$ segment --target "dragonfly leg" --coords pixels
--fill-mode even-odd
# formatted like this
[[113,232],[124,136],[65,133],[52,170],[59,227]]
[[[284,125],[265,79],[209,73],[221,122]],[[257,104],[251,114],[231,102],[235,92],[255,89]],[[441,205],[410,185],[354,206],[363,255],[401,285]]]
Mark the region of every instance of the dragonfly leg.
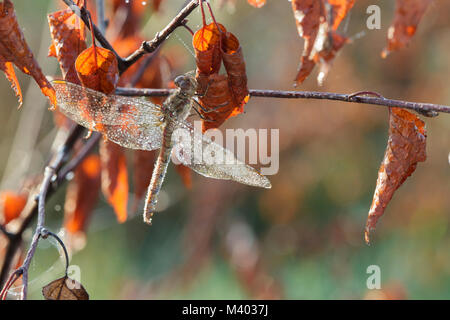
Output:
[[213,82],[213,80],[209,80],[207,84],[206,90],[202,93],[200,93],[196,92],[196,96],[201,97],[205,97],[207,94],[210,87]]
[[218,113],[224,113],[228,111],[219,111],[217,110],[224,107],[229,103],[227,102],[226,102],[217,106],[213,108],[206,108],[201,105],[195,98],[191,99],[199,106],[204,113],[209,113],[213,112]]

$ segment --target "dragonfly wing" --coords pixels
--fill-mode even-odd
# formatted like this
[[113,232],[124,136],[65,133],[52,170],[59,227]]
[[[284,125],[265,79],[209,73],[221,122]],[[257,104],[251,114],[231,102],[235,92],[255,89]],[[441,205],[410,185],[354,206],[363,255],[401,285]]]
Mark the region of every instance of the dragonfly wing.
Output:
[[179,161],[201,175],[211,178],[226,180],[232,180],[244,184],[258,187],[271,188],[271,184],[267,177],[263,175],[254,168],[237,159],[231,151],[214,142],[208,137],[200,133],[195,132],[189,122],[179,123],[180,128],[187,137],[173,141],[174,145],[173,154]]
[[114,95],[106,95],[100,92],[93,90],[69,82],[57,80],[52,82],[56,95],[59,108],[64,114],[79,124],[89,129],[101,132],[109,139],[124,147],[136,149],[151,150],[160,148],[162,139],[162,132],[164,127],[162,110],[160,106],[144,100],[133,98]]

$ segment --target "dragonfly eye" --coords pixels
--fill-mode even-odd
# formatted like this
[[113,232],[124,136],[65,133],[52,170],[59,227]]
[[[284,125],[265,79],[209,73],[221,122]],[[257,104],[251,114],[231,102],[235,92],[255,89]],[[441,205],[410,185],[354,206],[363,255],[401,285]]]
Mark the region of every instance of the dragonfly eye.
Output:
[[187,90],[191,88],[189,79],[185,76],[184,75],[180,75],[175,78],[174,83],[176,86],[183,90]]

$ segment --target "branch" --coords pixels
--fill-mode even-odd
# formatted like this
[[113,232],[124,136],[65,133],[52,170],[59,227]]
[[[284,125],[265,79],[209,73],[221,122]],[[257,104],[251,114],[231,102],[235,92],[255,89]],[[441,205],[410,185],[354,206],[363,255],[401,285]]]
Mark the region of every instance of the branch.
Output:
[[[73,127],[66,140],[51,162],[46,168],[44,178],[40,190],[37,202],[30,196],[23,215],[25,217],[16,233],[12,234],[3,228],[0,231],[4,233],[9,239],[2,267],[0,273],[0,288],[4,287],[1,292],[5,295],[14,282],[22,275],[24,286],[22,292],[22,299],[26,299],[27,294],[28,274],[28,269],[35,252],[39,240],[44,229],[45,213],[45,199],[52,194],[64,181],[68,173],[72,171],[90,152],[95,146],[102,135],[93,136],[85,145],[79,154],[72,159],[62,170],[61,168],[64,160],[71,151],[75,143],[84,131],[83,127],[78,125]],[[185,25],[187,16],[199,5],[198,0],[191,0],[169,24],[162,31],[157,33],[154,39],[150,41],[144,42],[138,50],[126,59],[120,57],[96,25],[92,25],[94,36],[101,46],[113,52],[118,60],[120,75],[145,54],[155,52],[166,39],[177,27]],[[6,277],[11,267],[15,255],[22,242],[22,237],[23,233],[29,226],[37,214],[38,218],[37,226],[29,249],[22,265],[10,275],[9,279],[6,282]],[[81,18],[89,30],[90,28],[90,12],[84,7],[79,7],[71,0],[62,0],[77,16]],[[149,57],[148,64],[153,60]]]
[[10,240],[12,239],[13,235],[13,234],[8,231],[4,225],[0,224],[0,232],[1,232]]
[[[123,60],[114,49],[110,43],[108,42],[99,29],[95,24],[92,24],[95,38],[98,40],[102,47],[106,48],[114,53],[118,61],[119,66],[119,70],[121,70],[121,65],[123,69]],[[83,7],[79,7],[71,0],[62,0],[76,15],[82,19],[86,27],[90,30],[90,25],[89,18],[90,14],[88,10]]]
[[[261,90],[254,89],[249,90],[250,96],[257,97],[274,98],[297,99],[316,99],[342,101],[344,102],[368,104],[390,107],[395,107],[412,110],[426,116],[435,116],[439,113],[450,113],[450,106],[426,103],[412,102],[385,98],[378,94],[367,91],[350,94],[345,94],[325,92],[303,91],[289,91],[267,90]],[[159,97],[168,96],[174,89],[150,89],[128,88],[120,87],[116,89],[116,94],[127,96],[146,96]],[[375,97],[364,96],[368,94],[375,95],[377,96]]]
[[199,0],[191,0],[172,20],[162,31],[158,32],[152,40],[148,41],[144,41],[139,49],[138,49],[124,60],[125,70],[133,64],[140,58],[144,55],[152,52],[156,50],[166,39],[172,32],[180,26],[185,25],[185,20],[190,13],[199,5]]
[[[35,247],[40,233],[38,233],[40,224],[42,226],[44,221],[43,217],[44,205],[41,200],[45,199],[47,195],[53,194],[54,192],[64,180],[62,177],[52,182],[53,173],[49,179],[48,177],[53,171],[57,173],[60,169],[63,161],[68,155],[72,149],[75,143],[84,131],[83,127],[77,125],[72,128],[63,144],[53,158],[48,166],[49,170],[47,170],[42,184],[40,189],[39,198],[39,210],[38,207],[38,202],[36,202],[32,195],[29,196],[29,200],[24,210],[23,216],[25,216],[25,218],[21,224],[19,230],[13,236],[8,243],[0,275],[0,287],[2,287],[10,270],[15,254],[22,241],[22,236],[24,232],[29,226],[37,214],[39,214],[38,225],[35,233],[33,237],[32,243],[28,252],[27,257],[21,267],[14,271],[10,278],[11,279],[15,274],[23,272],[23,268],[28,266],[34,253]],[[24,276],[24,287],[27,279]],[[2,291],[7,287],[5,285]]]
[[[97,26],[93,23],[94,35],[95,37],[103,47],[112,51],[115,55],[118,61],[119,70],[121,74],[137,61],[145,54],[154,52],[167,38],[177,28],[186,24],[186,18],[199,4],[199,0],[191,0],[172,20],[162,31],[158,32],[152,40],[148,41],[144,41],[141,45],[142,46],[125,59],[119,56],[112,46],[104,36]],[[88,29],[90,24],[89,20],[90,12],[84,7],[80,8],[71,0],[63,0],[66,5],[78,16],[83,20]]]

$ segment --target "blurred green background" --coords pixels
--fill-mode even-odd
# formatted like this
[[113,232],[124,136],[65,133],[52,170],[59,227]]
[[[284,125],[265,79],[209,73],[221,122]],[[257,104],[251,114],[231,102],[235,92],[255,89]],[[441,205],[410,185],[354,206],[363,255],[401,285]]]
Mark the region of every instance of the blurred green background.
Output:
[[[194,175],[194,189],[186,190],[172,167],[163,188],[168,200],[167,210],[156,213],[152,227],[143,224],[140,213],[119,225],[112,211],[103,198],[99,202],[87,231],[85,247],[73,255],[71,263],[81,269],[81,281],[93,299],[231,299],[254,298],[315,299],[361,299],[365,298],[450,299],[450,165],[450,114],[426,120],[428,133],[427,148],[428,158],[395,194],[372,236],[372,246],[364,245],[363,232],[387,138],[389,112],[383,107],[323,101],[290,100],[251,98],[245,113],[227,121],[224,128],[280,128],[280,168],[276,175],[269,177],[273,186],[271,190],[262,190]],[[342,49],[322,87],[318,87],[315,72],[297,89],[348,93],[364,90],[375,91],[392,98],[450,105],[450,57],[450,3],[436,0],[427,11],[410,46],[383,59],[379,56],[386,43],[386,35],[393,16],[395,1],[378,1],[382,14],[382,30],[367,30],[366,25],[366,9],[374,1],[359,0],[347,20],[346,35],[353,37],[353,42]],[[214,0],[213,7],[217,19],[239,38],[245,54],[250,88],[291,90],[303,45],[297,33],[290,2],[271,0],[261,9],[255,9],[242,0],[237,0],[234,12],[226,6],[220,10]],[[17,101],[6,79],[0,81],[1,110],[0,123],[0,172],[3,176],[2,189],[18,187],[23,176],[41,173],[56,132],[44,98],[35,84],[18,72],[24,95],[24,106],[17,111]],[[39,1],[15,0],[16,13],[26,38],[45,74],[54,75],[60,72],[55,58],[46,58],[50,37],[45,14],[57,9],[61,1]],[[42,299],[41,286],[62,275],[62,262],[56,249],[42,240],[31,268],[30,298]],[[172,19],[184,1],[164,0],[159,13],[149,14],[142,32],[149,39]],[[179,72],[193,69],[195,64],[189,33],[180,28],[168,40],[162,52],[176,47],[184,66]],[[48,202],[47,220],[50,228],[57,232],[62,225],[65,187]],[[371,264],[381,268],[381,290],[367,290],[367,270]],[[196,31],[200,26],[201,16],[197,9],[189,18],[189,26]]]

